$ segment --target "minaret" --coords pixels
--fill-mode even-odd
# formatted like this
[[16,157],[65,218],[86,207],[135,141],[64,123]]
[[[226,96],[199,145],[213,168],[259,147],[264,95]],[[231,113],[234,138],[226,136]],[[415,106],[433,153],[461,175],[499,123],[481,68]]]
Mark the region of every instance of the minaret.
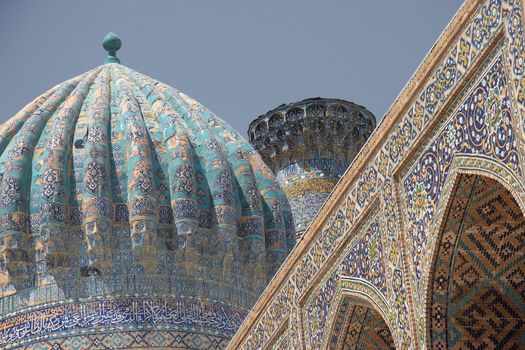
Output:
[[329,195],[335,185],[374,129],[376,124],[375,116],[365,108],[345,100],[320,98],[311,98],[297,102],[282,105],[259,117],[250,124],[248,132],[250,142],[261,155],[268,166],[273,170],[280,185],[285,192],[292,210],[297,239],[301,238],[305,230]]

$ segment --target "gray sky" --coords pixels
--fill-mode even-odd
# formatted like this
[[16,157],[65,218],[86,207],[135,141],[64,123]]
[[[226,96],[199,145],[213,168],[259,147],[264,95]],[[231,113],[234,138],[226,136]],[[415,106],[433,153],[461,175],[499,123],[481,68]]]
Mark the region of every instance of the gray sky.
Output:
[[32,1],[0,0],[0,122],[7,120],[31,100],[56,84],[102,64],[106,52],[101,48],[102,37],[112,30],[121,37],[123,44],[118,55],[124,65],[156,78],[184,92],[202,103],[245,135],[248,124],[257,116],[283,103],[317,96],[346,99],[365,106],[380,120],[459,7],[462,0],[347,0],[289,1],[283,0],[245,1],[168,1],[104,0],[72,1],[68,0]]

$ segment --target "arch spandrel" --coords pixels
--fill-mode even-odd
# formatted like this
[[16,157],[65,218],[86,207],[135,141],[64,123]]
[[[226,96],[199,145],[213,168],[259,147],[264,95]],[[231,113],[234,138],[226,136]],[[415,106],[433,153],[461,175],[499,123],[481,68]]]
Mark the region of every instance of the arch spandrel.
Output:
[[[505,59],[503,52],[504,42],[500,41],[495,52],[488,56],[463,94],[452,107],[450,117],[439,124],[424,147],[417,154],[417,159],[406,172],[400,181],[402,205],[405,225],[405,236],[409,275],[414,291],[412,295],[415,314],[422,314],[425,300],[425,276],[429,269],[431,255],[427,252],[432,251],[435,238],[433,223],[446,194],[452,180],[451,172],[463,163],[470,163],[469,167],[473,172],[477,168],[488,173],[501,174],[516,185],[523,181],[521,151],[518,147],[519,133],[516,129],[516,117],[511,101],[511,92],[509,86],[509,73],[504,63]],[[420,341],[424,343],[423,318],[416,318]]]
[[[285,319],[302,335],[310,332],[305,318],[297,317],[297,308],[307,305],[305,299],[312,290],[319,290],[330,277],[334,262],[354,236],[357,228],[370,213],[379,198],[381,203],[380,218],[384,233],[383,245],[385,261],[387,316],[397,348],[416,349],[427,347],[424,327],[425,277],[430,265],[432,248],[435,236],[432,226],[455,164],[460,158],[465,169],[484,170],[504,178],[511,178],[523,188],[523,171],[525,103],[525,60],[523,56],[525,45],[522,9],[523,1],[486,0],[482,1],[466,1],[430,52],[347,171],[304,236],[260,299],[258,303],[230,344],[231,349],[264,348]],[[421,161],[426,151],[432,152],[432,142],[437,140],[434,154],[437,166],[449,168],[427,183],[427,191],[434,189],[442,195],[432,199],[433,207],[429,212],[425,206],[429,195],[410,187],[404,180],[416,182],[406,174],[415,169],[412,165]],[[271,312],[287,281],[294,281],[286,315],[274,317]],[[413,229],[418,225],[409,223],[407,194],[421,194],[417,205],[410,204],[415,211],[423,212],[420,231]],[[347,229],[334,231],[333,222],[342,211]],[[309,348],[306,336],[290,344],[288,348]],[[455,123],[462,118],[471,121],[463,129],[447,126],[448,122]],[[317,264],[308,267],[306,262],[312,261],[320,246],[323,253]],[[405,242],[420,244],[409,249]],[[257,329],[262,330],[262,335],[256,334]],[[477,138],[476,132],[481,133],[482,138]],[[523,199],[523,192],[520,188],[519,195]],[[454,129],[461,131],[454,136]]]
[[385,271],[382,240],[384,240],[378,208],[372,211],[355,232],[342,251],[337,254],[337,258],[332,264],[330,270],[326,272],[325,277],[317,283],[317,287],[306,294],[300,303],[300,316],[303,329],[302,338],[309,348],[322,349],[327,348],[330,337],[330,330],[334,327],[337,317],[337,311],[342,299],[349,298],[353,303],[372,308],[384,317],[387,323],[393,322],[392,316],[389,312],[389,307],[387,299],[387,287],[385,277]]
[[[381,327],[388,331],[392,344],[395,342],[392,333],[395,328],[392,323],[393,317],[389,312],[389,308],[385,298],[372,284],[362,279],[338,276],[337,271],[334,271],[319,290],[314,291],[310,297],[301,308],[300,317],[304,332],[300,337],[307,348],[316,349],[334,349],[334,344],[339,344],[343,335],[347,317],[340,315],[350,309],[358,313],[362,319],[357,324],[365,322],[365,316],[369,313],[367,320],[376,324],[381,320]],[[354,348],[358,348],[358,339],[354,339]],[[288,336],[292,338],[293,332],[288,332]],[[333,287],[333,291],[328,290]],[[353,310],[357,305],[357,309]],[[347,307],[342,311],[341,309]]]

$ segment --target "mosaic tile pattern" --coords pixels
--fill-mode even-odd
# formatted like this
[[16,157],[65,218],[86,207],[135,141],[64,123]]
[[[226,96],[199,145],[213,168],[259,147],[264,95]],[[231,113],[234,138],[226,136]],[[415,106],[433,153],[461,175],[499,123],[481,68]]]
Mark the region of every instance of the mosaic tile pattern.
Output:
[[333,329],[331,330],[330,339],[328,345],[328,349],[335,350],[340,348],[341,338],[345,338],[344,334],[347,332],[347,326],[353,314],[353,309],[355,306],[350,302],[349,298],[344,298],[339,304],[334,323]]
[[285,192],[291,207],[297,238],[300,238],[323,204],[337,182],[375,127],[376,121],[374,116],[363,107],[345,100],[318,98],[312,98],[280,106],[259,117],[250,124],[248,132],[250,141],[276,175],[277,180]]
[[395,345],[390,331],[388,327],[380,314],[373,309],[366,306],[354,304],[349,297],[344,297],[340,303],[328,346],[329,350],[364,349],[395,349]]
[[331,306],[336,292],[337,276],[337,272],[333,272],[331,276],[324,283],[316,294],[315,299],[308,303],[307,310],[305,330],[306,336],[306,342],[313,348],[321,349],[322,338]]
[[365,225],[356,236],[354,243],[344,250],[340,258],[332,268],[328,278],[324,279],[319,289],[315,291],[304,307],[303,323],[305,321],[305,342],[309,348],[323,348],[328,340],[326,329],[330,328],[329,324],[334,323],[333,332],[337,332],[337,325],[340,311],[345,308],[345,300],[338,302],[338,294],[342,285],[338,281],[342,278],[353,281],[359,285],[362,281],[374,281],[365,289],[369,295],[372,288],[377,294],[382,295],[386,292],[386,281],[382,278],[384,274],[383,265],[383,252],[380,240],[381,234],[377,212],[372,217],[371,221]]
[[[181,329],[195,327],[191,322],[199,320],[199,331],[225,339],[231,336],[295,243],[289,206],[272,173],[253,149],[236,131],[195,100],[164,84],[119,64],[106,64],[58,85],[28,105],[0,127],[0,308],[4,326],[0,342],[4,346],[36,336],[100,327],[107,321],[120,320],[114,326],[140,324],[143,320],[124,317],[121,311],[134,305],[133,295],[144,295],[150,298],[172,295],[216,300],[217,307],[203,306],[193,317],[177,320],[174,314],[191,311],[177,300],[168,299],[170,319]],[[16,314],[30,306],[102,296],[121,296],[110,305],[98,306],[91,325],[75,312],[88,304],[77,304],[48,309],[38,314],[56,313],[56,318],[40,318],[45,325],[22,321],[33,314]],[[231,314],[218,307],[223,302],[237,309],[235,321],[226,329]],[[147,312],[160,312],[164,306],[158,305]]]
[[226,345],[228,340],[219,336],[188,332],[170,331],[127,331],[125,332],[106,332],[98,334],[86,335],[76,335],[65,338],[58,338],[39,342],[31,345],[31,350],[67,350],[71,349],[80,350],[111,350],[116,349],[155,350],[163,349],[176,350],[188,349],[201,350],[206,350],[223,349]]
[[[323,225],[310,235],[308,244],[283,275],[274,280],[274,295],[262,295],[266,306],[261,312],[248,318],[231,345],[236,349],[257,349],[263,347],[284,322],[308,335],[307,325],[322,321],[303,320],[303,300],[319,300],[318,307],[324,305],[317,293],[332,276],[332,269],[326,264],[345,247],[352,247],[358,242],[353,239],[362,221],[373,212],[373,207],[380,206],[380,215],[386,287],[385,313],[397,348],[415,349],[426,343],[424,307],[426,300],[424,277],[430,269],[429,259],[434,247],[435,233],[431,226],[443,199],[439,195],[446,187],[453,167],[463,167],[473,172],[486,172],[505,182],[523,199],[523,174],[525,102],[523,70],[524,43],[521,1],[487,0],[479,3],[470,2],[460,14],[465,21],[444,33],[447,43],[442,53],[437,48],[429,54],[436,63],[420,82],[410,81],[407,93],[387,117],[386,125],[395,120],[389,130],[380,127],[381,135],[372,135],[369,144],[364,146],[366,159],[357,156],[357,163],[364,162],[358,170],[350,169],[341,186],[349,182],[347,190],[333,194],[334,207],[322,219]],[[304,339],[290,337],[290,349],[299,349],[312,338],[305,335]],[[378,305],[382,304],[380,293],[370,292],[373,288],[366,293]],[[275,304],[288,302],[284,312],[272,314]],[[318,333],[315,338],[329,337]],[[339,284],[337,277],[332,285]]]
[[379,222],[372,223],[363,236],[356,243],[340,264],[339,275],[367,280],[382,293],[386,296],[386,284],[384,268],[384,261]]
[[181,330],[186,330],[196,333],[216,335],[227,339],[232,336],[246,315],[246,311],[237,308],[231,305],[223,304],[217,301],[181,297],[175,298],[167,296],[161,299],[156,299],[146,296],[131,298],[99,299],[95,301],[75,302],[68,301],[55,305],[35,307],[14,313],[0,320],[2,327],[0,331],[0,347],[5,348],[11,348],[21,345],[27,345],[44,338],[62,337],[66,334],[74,335],[99,332],[101,329],[114,330],[145,328],[163,328]]
[[502,57],[499,57],[484,77],[476,86],[473,91],[455,113],[454,117],[443,127],[439,135],[421,156],[419,161],[411,172],[406,177],[403,184],[407,195],[407,212],[411,225],[410,239],[411,245],[409,251],[413,257],[413,262],[417,278],[421,278],[421,270],[427,262],[423,262],[424,248],[427,244],[428,236],[425,230],[434,214],[436,205],[439,200],[454,155],[460,153],[464,155],[475,154],[482,154],[486,157],[494,159],[505,164],[512,170],[521,176],[521,170],[518,164],[518,154],[516,136],[511,124],[512,119],[510,99],[507,93],[507,78],[503,71]]
[[525,311],[525,291],[523,287],[525,272],[525,221],[521,210],[512,196],[504,187],[494,180],[473,175],[459,175],[456,186],[445,222],[430,286],[432,293],[429,309],[431,326],[429,343],[431,348],[453,348],[476,349],[486,348],[509,349],[525,347],[525,322],[523,318]]
[[[358,340],[354,349],[395,349],[395,345],[391,333],[383,319],[378,312],[370,308],[367,308],[361,325],[361,329]],[[351,323],[348,329],[351,331],[353,322]],[[348,336],[345,341],[348,339]]]
[[286,331],[282,333],[275,342],[272,347],[271,350],[285,350],[289,348],[288,341],[288,337],[289,335],[287,331]]

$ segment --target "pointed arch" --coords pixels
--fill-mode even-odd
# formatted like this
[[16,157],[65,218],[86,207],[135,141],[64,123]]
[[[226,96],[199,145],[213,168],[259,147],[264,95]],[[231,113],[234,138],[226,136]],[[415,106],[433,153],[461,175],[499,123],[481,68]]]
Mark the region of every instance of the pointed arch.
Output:
[[[369,298],[367,294],[353,290],[343,289],[339,299],[337,297],[337,305],[333,323],[328,329],[330,330],[327,338],[326,349],[335,350],[374,349],[395,349],[395,342],[386,316],[373,300]],[[345,284],[343,280],[341,284]]]
[[493,164],[484,164],[483,168],[497,170],[490,172],[463,162],[450,176],[449,185],[433,225],[438,233],[432,251],[432,258],[427,277],[425,328],[428,349],[461,347],[468,348],[495,348],[521,346],[519,337],[525,330],[523,318],[525,311],[525,295],[522,284],[525,271],[525,222],[519,186],[499,168]]

